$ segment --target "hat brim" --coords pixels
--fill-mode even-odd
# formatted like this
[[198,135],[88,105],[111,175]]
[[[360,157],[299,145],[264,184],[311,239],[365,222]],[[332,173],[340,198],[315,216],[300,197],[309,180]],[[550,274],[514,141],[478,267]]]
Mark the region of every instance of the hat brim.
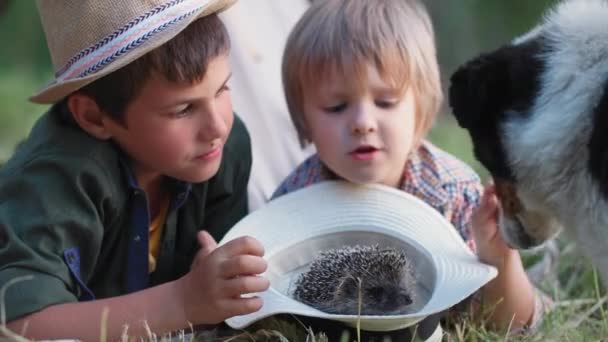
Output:
[[[327,181],[305,188],[283,196],[245,217],[232,228],[221,241],[220,245],[241,236],[252,236],[259,240],[265,248],[265,257],[269,265],[265,274],[271,282],[270,290],[255,294],[263,299],[264,303],[261,309],[254,313],[230,318],[225,322],[233,328],[240,329],[268,316],[283,313],[336,320],[371,331],[389,331],[408,327],[430,315],[443,311],[465,299],[497,275],[496,268],[479,262],[450,223],[433,208],[419,199],[402,191],[379,185],[359,185],[338,181]],[[380,316],[339,315],[326,313],[299,302],[289,296],[290,285],[320,251],[342,245],[375,244],[404,247],[413,263],[415,274],[420,277],[425,298],[407,314]]]
[[[53,80],[29,98],[29,100],[35,103],[46,104],[52,104],[61,100],[70,94],[100,78],[113,72],[125,66],[151,51],[166,43],[186,28],[191,23],[197,19],[213,13],[218,13],[225,10],[234,4],[238,0],[208,0],[206,4],[199,0],[189,0],[199,2],[201,5],[196,12],[179,21],[174,23],[163,30],[154,34],[153,39],[147,39],[135,48],[128,52],[123,54],[117,59],[100,70],[90,75],[84,77],[80,77],[64,81]],[[187,1],[182,4],[187,7]]]

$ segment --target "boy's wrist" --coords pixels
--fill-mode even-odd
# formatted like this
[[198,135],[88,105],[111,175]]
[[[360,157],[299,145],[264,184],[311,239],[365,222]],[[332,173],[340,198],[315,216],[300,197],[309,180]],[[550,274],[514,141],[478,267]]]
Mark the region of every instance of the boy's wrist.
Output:
[[514,263],[521,263],[520,255],[518,250],[507,247],[503,248],[483,248],[478,245],[477,255],[480,261],[487,264],[496,267],[500,271],[504,269],[509,267]]
[[185,293],[187,293],[187,282],[185,278],[189,275],[185,275],[167,284],[169,289],[170,295],[172,299],[174,317],[172,318],[179,322],[185,325],[192,323],[191,316],[188,311],[188,305]]
[[186,307],[184,302],[180,279],[168,282],[142,291],[141,294],[145,294],[147,304],[145,312],[146,320],[149,324],[152,331],[165,332],[171,332],[187,328],[189,324],[187,317]]

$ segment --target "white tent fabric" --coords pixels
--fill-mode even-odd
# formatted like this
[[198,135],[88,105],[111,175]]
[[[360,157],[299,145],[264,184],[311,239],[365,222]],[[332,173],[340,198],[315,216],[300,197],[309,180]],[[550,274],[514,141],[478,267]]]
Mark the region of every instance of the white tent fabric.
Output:
[[290,31],[307,7],[308,0],[241,0],[221,15],[232,39],[231,60],[233,73],[230,83],[234,110],[244,121],[251,135],[253,159],[252,171],[248,189],[250,212],[267,202],[278,185],[297,165],[313,152],[312,146],[303,150],[299,144],[296,132],[289,116],[283,93],[281,77],[281,60],[285,42]]

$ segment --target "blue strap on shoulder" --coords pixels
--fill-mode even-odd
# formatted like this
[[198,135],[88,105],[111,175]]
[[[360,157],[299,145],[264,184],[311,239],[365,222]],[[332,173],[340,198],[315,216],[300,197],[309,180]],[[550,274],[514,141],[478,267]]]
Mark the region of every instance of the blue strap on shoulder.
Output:
[[65,261],[78,284],[81,290],[81,292],[79,300],[86,301],[95,299],[93,292],[89,289],[81,277],[80,264],[80,259],[79,252],[77,247],[71,247],[73,248],[66,249],[63,254]]
[[148,286],[149,282],[149,221],[148,205],[145,193],[141,190],[135,190],[132,201],[131,228],[128,250],[127,271],[127,294],[144,289]]

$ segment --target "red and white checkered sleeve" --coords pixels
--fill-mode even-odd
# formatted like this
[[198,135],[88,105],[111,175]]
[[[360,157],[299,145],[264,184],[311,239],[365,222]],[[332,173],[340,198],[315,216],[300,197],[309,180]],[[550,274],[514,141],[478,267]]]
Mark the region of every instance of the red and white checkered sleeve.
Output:
[[480,182],[472,181],[467,181],[451,185],[447,190],[450,196],[449,207],[450,205],[450,210],[446,211],[446,215],[470,248],[475,252],[475,245],[472,234],[471,227],[471,218],[473,213],[480,204],[483,187]]
[[271,200],[299,189],[321,181],[325,179],[323,171],[323,165],[317,155],[315,154],[303,162],[287,177],[283,181],[277,188],[273,194]]

